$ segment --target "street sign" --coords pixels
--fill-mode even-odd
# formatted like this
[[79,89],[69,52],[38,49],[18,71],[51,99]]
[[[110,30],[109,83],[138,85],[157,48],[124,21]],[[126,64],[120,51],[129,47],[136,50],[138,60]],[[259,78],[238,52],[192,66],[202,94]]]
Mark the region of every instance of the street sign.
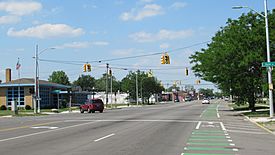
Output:
[[275,62],[262,62],[262,67],[268,67],[275,66]]

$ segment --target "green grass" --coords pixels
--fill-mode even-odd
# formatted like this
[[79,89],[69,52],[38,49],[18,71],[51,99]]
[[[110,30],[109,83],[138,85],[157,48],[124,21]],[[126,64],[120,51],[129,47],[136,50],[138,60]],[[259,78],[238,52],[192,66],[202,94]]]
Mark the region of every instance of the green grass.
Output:
[[269,117],[269,110],[264,110],[266,111],[260,111],[252,112],[248,112],[242,113],[246,116],[251,117]]
[[260,122],[259,124],[265,127],[274,132],[275,130],[275,121],[271,121],[269,122]]
[[35,114],[34,115],[33,110],[19,110],[17,115],[15,115],[15,113],[13,111],[9,110],[0,110],[0,116],[6,116],[10,115],[17,116],[37,116],[46,115],[44,114]]
[[[250,110],[249,107],[249,105],[248,104],[242,105],[230,104],[229,106],[233,108],[234,111],[243,111]],[[257,105],[256,103],[255,108],[256,110],[263,109],[268,109],[270,108],[264,105]]]
[[[246,112],[242,113],[246,116],[251,117],[269,117],[269,107],[265,105],[260,104],[256,104],[255,106],[256,112]],[[248,104],[242,105],[230,104],[229,106],[233,108],[234,111],[246,111],[250,110],[249,107],[249,105]],[[257,110],[261,110],[262,111],[257,111]]]

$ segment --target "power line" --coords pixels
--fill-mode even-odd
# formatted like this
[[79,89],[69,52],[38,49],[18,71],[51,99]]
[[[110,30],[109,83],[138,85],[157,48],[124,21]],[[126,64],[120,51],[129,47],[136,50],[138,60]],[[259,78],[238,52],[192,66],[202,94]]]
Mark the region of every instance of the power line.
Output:
[[[39,59],[40,61],[44,61],[57,63],[70,64],[75,65],[79,65],[79,63],[83,64],[84,63],[100,63],[105,62],[116,61],[130,59],[145,57],[159,55],[163,54],[163,52],[158,52],[154,53],[147,54],[132,56],[124,57],[109,59],[94,60],[88,61],[72,61],[56,60],[51,60],[43,59]],[[184,47],[174,49],[166,51],[166,53],[170,53],[185,49],[200,45],[210,42],[211,41],[204,41],[206,42],[202,42],[194,44]]]

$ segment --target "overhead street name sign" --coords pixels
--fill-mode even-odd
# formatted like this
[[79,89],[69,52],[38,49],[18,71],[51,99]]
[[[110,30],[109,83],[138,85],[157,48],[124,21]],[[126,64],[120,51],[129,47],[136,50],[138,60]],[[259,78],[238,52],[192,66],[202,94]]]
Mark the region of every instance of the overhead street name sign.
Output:
[[270,67],[275,66],[275,62],[262,62],[262,67]]

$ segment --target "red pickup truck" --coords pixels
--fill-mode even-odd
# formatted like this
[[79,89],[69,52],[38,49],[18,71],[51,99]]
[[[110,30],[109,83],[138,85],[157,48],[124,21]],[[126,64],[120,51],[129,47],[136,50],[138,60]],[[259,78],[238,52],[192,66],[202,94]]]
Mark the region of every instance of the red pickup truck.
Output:
[[84,103],[86,104],[81,105],[80,108],[80,112],[83,113],[86,111],[89,113],[95,113],[95,111],[100,111],[98,112],[102,113],[104,109],[104,104],[102,100],[100,99],[91,99],[89,100],[88,100]]

